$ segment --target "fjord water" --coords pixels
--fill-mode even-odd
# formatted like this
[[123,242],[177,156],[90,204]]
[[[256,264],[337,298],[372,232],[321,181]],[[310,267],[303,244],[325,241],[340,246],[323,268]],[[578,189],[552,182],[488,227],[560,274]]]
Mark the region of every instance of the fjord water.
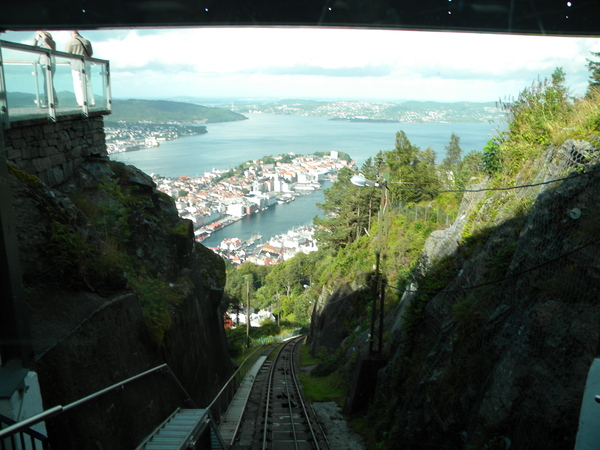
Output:
[[[438,163],[445,157],[444,148],[449,142],[452,132],[459,136],[463,155],[473,150],[481,151],[489,139],[496,134],[499,125],[487,123],[384,123],[337,121],[322,117],[287,115],[258,114],[246,114],[248,120],[206,125],[208,133],[161,143],[160,147],[111,155],[112,159],[136,166],[148,174],[159,174],[166,177],[191,176],[200,176],[214,168],[223,169],[233,168],[246,161],[260,158],[264,156],[288,153],[301,154],[335,151],[348,153],[356,162],[359,168],[369,157],[373,157],[381,150],[390,150],[394,148],[395,136],[398,131],[403,130],[412,144],[423,149],[430,147],[436,152]],[[312,218],[321,211],[314,205],[323,201],[323,191],[321,190],[287,204],[275,206],[264,212],[250,216],[213,234],[204,244],[210,246],[216,245],[225,237],[237,237],[247,239],[255,234],[261,234],[264,241],[295,226],[311,224]]]
[[265,242],[277,235],[285,233],[289,230],[302,226],[310,226],[314,217],[322,213],[315,204],[324,202],[324,190],[331,186],[331,182],[325,181],[322,189],[309,194],[296,197],[294,201],[286,204],[277,204],[263,211],[245,217],[227,227],[215,232],[208,238],[203,241],[204,246],[217,247],[223,239],[234,237],[246,240],[257,234],[261,236],[260,242]]
[[396,131],[404,131],[411,143],[423,149],[430,147],[437,153],[438,162],[444,158],[444,147],[448,144],[452,132],[459,136],[463,155],[472,150],[480,150],[494,134],[495,125],[487,123],[464,124],[426,123],[377,123],[336,121],[321,117],[262,114],[246,114],[248,120],[206,125],[208,134],[189,136],[175,140],[161,143],[160,147],[112,155],[113,159],[135,165],[149,174],[153,173],[168,177],[189,176],[200,176],[214,168],[219,169],[233,168],[246,161],[291,152],[299,155],[320,152],[338,151],[348,153],[357,163],[359,167],[370,157],[374,157],[379,150],[390,150],[394,148]]

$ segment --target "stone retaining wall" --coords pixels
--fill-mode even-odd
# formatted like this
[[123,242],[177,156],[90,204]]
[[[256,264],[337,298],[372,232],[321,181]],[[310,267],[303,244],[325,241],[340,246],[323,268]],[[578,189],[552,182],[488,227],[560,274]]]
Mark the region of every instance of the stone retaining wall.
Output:
[[42,182],[52,187],[59,185],[68,179],[81,164],[88,158],[108,158],[104,130],[103,115],[97,115],[89,117],[75,116],[60,119],[54,123],[37,123],[33,121],[12,123],[11,128],[5,131],[5,146],[8,161],[19,169],[40,178]]

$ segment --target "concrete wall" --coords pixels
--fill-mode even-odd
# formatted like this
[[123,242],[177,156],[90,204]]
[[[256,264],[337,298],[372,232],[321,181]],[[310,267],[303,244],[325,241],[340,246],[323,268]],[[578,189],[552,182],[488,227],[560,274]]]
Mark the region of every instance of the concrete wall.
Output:
[[51,187],[58,186],[71,176],[74,172],[87,158],[94,157],[108,158],[105,140],[103,117],[101,114],[88,117],[80,116],[72,116],[64,117],[53,123],[33,121],[13,122],[10,129],[4,131],[5,145],[8,161],[24,172],[38,176],[44,183]]

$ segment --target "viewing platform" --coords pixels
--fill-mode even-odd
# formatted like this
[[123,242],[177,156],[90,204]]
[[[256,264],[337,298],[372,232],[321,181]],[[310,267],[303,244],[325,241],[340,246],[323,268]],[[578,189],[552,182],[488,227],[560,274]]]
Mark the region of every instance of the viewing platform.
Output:
[[59,185],[69,178],[82,163],[90,158],[108,158],[105,136],[103,116],[111,113],[109,61],[0,40],[0,123],[4,131],[2,152],[9,163],[17,169],[37,177],[50,187]]
[[14,43],[0,40],[0,122],[5,130],[24,123],[54,122],[76,116],[105,115],[111,113],[110,74],[109,61],[95,58],[91,58],[29,45]]

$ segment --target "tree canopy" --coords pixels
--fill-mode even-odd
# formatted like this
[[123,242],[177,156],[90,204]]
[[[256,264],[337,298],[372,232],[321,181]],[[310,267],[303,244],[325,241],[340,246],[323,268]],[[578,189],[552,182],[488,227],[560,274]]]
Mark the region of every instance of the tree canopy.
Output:
[[436,153],[431,149],[422,150],[409,141],[404,131],[400,131],[396,134],[395,149],[383,153],[383,159],[390,170],[390,179],[393,183],[389,186],[395,200],[403,203],[412,202],[433,198],[432,194],[422,191],[436,191],[440,185],[435,164]]
[[[589,82],[588,86],[587,95],[589,97],[593,90],[600,88],[600,61],[592,60],[587,58],[587,66],[590,72]],[[597,59],[600,59],[600,52],[591,52],[592,56]]]
[[[347,245],[369,230],[372,216],[378,209],[381,196],[380,189],[364,188],[353,185],[350,180],[357,172],[343,167],[339,172],[337,181],[328,189],[324,191],[325,202],[317,205],[324,213],[325,217],[314,217],[314,223],[318,228],[315,234],[319,248],[330,249],[336,249]],[[370,157],[362,167],[364,176],[371,179],[376,178],[376,170]]]

